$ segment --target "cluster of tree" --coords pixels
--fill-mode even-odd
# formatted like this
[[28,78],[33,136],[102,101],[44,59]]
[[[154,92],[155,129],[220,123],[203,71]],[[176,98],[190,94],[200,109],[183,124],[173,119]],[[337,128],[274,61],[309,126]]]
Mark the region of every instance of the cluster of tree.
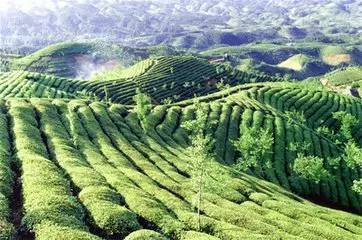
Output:
[[[360,124],[359,120],[352,115],[346,112],[333,112],[333,118],[336,119],[339,124],[338,128],[334,130],[328,128],[324,126],[317,129],[317,132],[325,136],[329,139],[331,139],[340,150],[340,154],[336,157],[331,157],[324,160],[320,157],[306,154],[311,144],[305,142],[301,143],[290,143],[290,150],[296,152],[297,156],[293,163],[292,168],[297,175],[313,181],[318,182],[324,179],[333,177],[332,173],[326,169],[325,165],[328,165],[332,167],[337,167],[341,164],[346,164],[350,169],[362,168],[362,149],[354,138],[352,132],[353,128]],[[362,195],[362,179],[354,179],[353,183],[352,190]],[[290,113],[289,116],[304,125],[306,122],[305,118],[301,114]]]
[[[217,122],[208,120],[208,108],[202,104],[195,97],[194,104],[194,109],[195,115],[193,119],[185,121],[182,126],[189,134],[191,144],[187,149],[187,154],[190,158],[190,171],[191,179],[196,195],[195,207],[198,215],[198,228],[200,231],[201,221],[201,213],[204,191],[211,186],[215,186],[215,178],[211,176],[213,164],[216,161],[214,151],[215,140],[210,132]],[[267,154],[271,154],[274,143],[274,139],[271,129],[242,126],[240,137],[232,143],[239,154],[239,157],[234,165],[235,170],[240,171],[247,171],[251,169],[272,168],[271,160],[267,160]],[[362,150],[353,138],[352,133],[352,128],[359,123],[357,119],[350,114],[343,112],[338,112],[333,115],[340,123],[338,131],[334,132],[324,127],[317,130],[322,134],[327,134],[343,152],[339,157],[328,159],[328,164],[336,166],[343,161],[351,168],[362,168]],[[296,151],[296,157],[293,162],[292,167],[296,175],[313,181],[318,182],[324,178],[333,177],[329,171],[325,169],[325,160],[317,156],[306,154],[309,144],[303,142],[290,144],[289,151]],[[151,98],[137,89],[137,95],[133,98],[136,104],[135,109],[138,115],[139,120],[143,129],[147,132],[147,117],[150,113],[152,109]],[[305,125],[306,121],[302,114],[296,112],[292,112],[286,115],[290,121],[296,121]],[[355,179],[352,189],[362,195],[362,179]]]

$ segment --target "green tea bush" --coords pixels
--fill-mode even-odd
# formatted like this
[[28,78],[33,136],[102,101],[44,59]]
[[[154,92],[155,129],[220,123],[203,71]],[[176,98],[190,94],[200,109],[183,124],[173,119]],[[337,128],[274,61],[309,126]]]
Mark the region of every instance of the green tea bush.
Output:
[[[10,111],[13,117],[14,131],[14,140],[17,147],[17,156],[22,169],[23,191],[24,205],[25,213],[22,222],[29,230],[33,229],[37,235],[37,229],[43,229],[41,225],[46,221],[53,225],[57,225],[60,227],[69,228],[78,233],[91,237],[92,235],[87,233],[87,228],[84,220],[85,214],[81,206],[74,197],[70,195],[70,188],[69,184],[63,175],[52,161],[48,159],[48,155],[40,134],[40,131],[33,127],[37,124],[34,112],[28,103],[23,102],[11,104]],[[30,126],[31,131],[27,130]]]
[[145,229],[141,229],[143,230],[139,230],[132,233],[125,238],[125,240],[166,240],[169,239],[165,237],[161,234],[157,232],[151,230]]

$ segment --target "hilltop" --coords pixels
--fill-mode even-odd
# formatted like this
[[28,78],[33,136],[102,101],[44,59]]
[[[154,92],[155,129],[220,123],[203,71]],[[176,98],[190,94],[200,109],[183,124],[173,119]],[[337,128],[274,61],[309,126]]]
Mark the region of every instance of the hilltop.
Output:
[[[200,53],[205,56],[215,56],[229,54],[231,61],[236,66],[246,67],[251,71],[265,73],[269,75],[289,75],[293,78],[302,80],[311,77],[320,76],[329,72],[336,68],[348,66],[359,65],[362,63],[362,57],[360,45],[350,44],[332,44],[320,42],[313,42],[301,43],[296,42],[289,44],[272,44],[268,43],[248,44],[239,46],[227,47],[214,47]],[[249,60],[246,66],[245,65],[245,60]]]
[[261,42],[278,42],[285,43],[303,41],[320,41],[328,43],[353,42],[361,44],[360,22],[361,14],[361,3],[357,0],[326,0],[322,1],[308,0],[303,1],[287,0],[282,2],[278,0],[245,0],[241,1],[229,0],[218,1],[214,0],[205,1],[193,0],[174,0],[166,2],[158,0],[136,1],[121,1],[115,0],[101,1],[67,1],[60,4],[49,0],[46,5],[41,1],[35,0],[31,4],[24,2],[17,4],[8,0],[3,0],[0,6],[0,21],[4,24],[1,32],[2,46],[20,49],[41,48],[53,43],[67,40],[90,39],[102,39],[108,41],[117,41],[123,44],[134,46],[144,46],[166,44],[181,48],[207,49],[218,45],[237,46],[241,44]]
[[[216,63],[211,63],[205,59],[192,56],[171,56],[167,57],[152,57],[142,61],[126,69],[116,67],[109,70],[101,71],[94,75],[92,80],[84,80],[60,77],[49,74],[49,68],[35,69],[39,72],[19,71],[12,71],[0,74],[0,86],[2,86],[0,95],[7,98],[12,97],[60,97],[71,98],[82,97],[101,100],[107,100],[117,103],[131,104],[136,88],[140,88],[147,93],[153,96],[154,103],[160,103],[165,100],[176,101],[184,100],[195,95],[204,95],[214,92],[218,90],[218,84],[223,83],[222,87],[231,86],[242,83],[273,81],[278,81],[278,78],[255,74],[236,70],[227,65]],[[59,65],[55,65],[53,69],[59,69]]]

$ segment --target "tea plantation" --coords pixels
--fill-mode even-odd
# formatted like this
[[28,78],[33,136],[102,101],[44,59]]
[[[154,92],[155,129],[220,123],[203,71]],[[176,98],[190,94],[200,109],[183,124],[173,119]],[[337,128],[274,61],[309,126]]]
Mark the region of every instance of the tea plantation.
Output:
[[[362,239],[362,197],[351,189],[353,179],[361,177],[361,171],[342,162],[332,168],[326,160],[341,154],[341,147],[319,131],[319,127],[338,128],[338,123],[332,113],[345,111],[358,119],[362,119],[362,102],[358,99],[299,83],[277,82],[281,79],[234,70],[222,64],[213,64],[194,56],[153,57],[121,72],[104,73],[93,80],[77,80],[40,72],[12,71],[0,73],[0,239],[125,239],[129,240],[152,239],[226,239],[323,239],[340,240]],[[207,121],[216,123],[206,132],[216,141],[213,150],[215,157],[210,163],[208,174],[213,177],[210,186],[205,186],[199,221],[195,203],[197,192],[192,182],[194,172],[189,170],[193,160],[188,149],[191,143],[189,133],[183,126],[186,122],[195,118],[197,107],[195,98],[207,113]],[[231,142],[237,140],[245,127],[270,128],[274,142],[264,161],[272,163],[270,168],[261,165],[242,172],[233,167],[240,155]],[[292,166],[296,153],[289,146],[293,144],[309,143],[304,152],[320,157],[333,176],[316,182],[295,175]],[[143,128],[135,109],[133,98],[138,87],[152,98],[152,108],[147,117],[147,129]],[[362,145],[362,128],[357,124],[352,132],[354,138]],[[305,121],[290,117],[291,113],[304,115]]]

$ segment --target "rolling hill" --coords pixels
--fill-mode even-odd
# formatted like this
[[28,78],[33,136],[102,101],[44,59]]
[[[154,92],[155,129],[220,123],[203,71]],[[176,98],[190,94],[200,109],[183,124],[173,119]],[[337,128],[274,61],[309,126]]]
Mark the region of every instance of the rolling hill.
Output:
[[[341,155],[341,148],[326,135],[319,131],[319,127],[338,128],[338,123],[333,117],[333,113],[341,111],[348,112],[358,119],[362,118],[362,100],[333,92],[311,82],[287,82],[280,78],[233,69],[227,62],[218,63],[204,57],[191,55],[173,56],[150,56],[129,67],[101,70],[91,81],[62,76],[63,63],[52,61],[60,56],[66,62],[74,53],[74,45],[69,46],[70,52],[63,52],[67,45],[58,45],[15,60],[11,63],[32,67],[0,73],[0,125],[2,136],[0,143],[0,239],[124,239],[128,240],[151,239],[226,239],[362,239],[362,196],[351,190],[352,180],[361,176],[361,172],[340,161],[339,166],[332,166],[327,159]],[[190,134],[183,127],[185,122],[195,118],[196,99],[207,112],[207,121],[216,123],[208,132],[215,140],[214,157],[210,163],[211,186],[205,187],[204,200],[201,206],[201,228],[197,229],[198,221],[195,203],[197,190],[192,182],[195,173],[189,170],[194,160],[189,154]],[[271,168],[258,166],[241,173],[233,167],[240,155],[231,143],[242,135],[244,127],[269,128],[274,139],[272,149],[264,160],[271,163]],[[320,157],[332,176],[317,183],[297,175],[292,166],[297,154],[289,146],[308,142],[307,154]],[[133,98],[138,87],[152,99],[152,111],[147,117],[149,123],[144,130],[136,114]],[[307,58],[301,55],[291,59],[282,65],[302,66]],[[362,145],[361,124],[353,128],[353,137]],[[335,71],[335,79],[344,79],[352,74]],[[290,117],[291,112],[304,115],[305,122]],[[81,53],[91,55],[93,50],[76,50]],[[34,63],[40,63],[45,68],[36,68]],[[343,71],[357,70],[348,68]]]
[[295,55],[280,63],[277,65],[280,67],[291,69],[297,71],[301,71],[309,61],[309,60],[308,56],[301,54],[297,54],[299,55]]
[[39,97],[62,98],[74,98],[79,97],[86,98],[107,100],[117,103],[131,104],[136,88],[140,88],[147,93],[153,96],[154,103],[159,103],[165,99],[169,99],[173,101],[178,101],[186,99],[195,95],[203,95],[217,91],[217,83],[223,80],[225,84],[234,85],[242,83],[254,82],[275,81],[279,80],[278,78],[261,75],[252,74],[231,69],[230,67],[220,64],[212,64],[203,59],[197,58],[190,56],[176,56],[172,57],[158,57],[145,60],[123,71],[114,70],[106,71],[95,76],[96,80],[77,80],[69,78],[57,77],[53,75],[36,72],[18,71],[13,71],[0,74],[0,92],[2,97]]
[[362,0],[112,0],[0,0],[0,240],[362,240]]
[[338,69],[323,76],[323,78],[328,79],[329,83],[335,86],[340,86],[351,85],[354,83],[358,83],[362,81],[362,68],[358,66],[353,66],[355,67],[350,67]]
[[155,51],[138,48],[133,48],[121,46],[116,43],[109,43],[102,41],[81,41],[77,42],[66,42],[50,45],[31,54],[14,59],[10,64],[10,69],[15,70],[21,70],[45,73],[56,75],[62,77],[67,77],[90,78],[92,73],[116,66],[128,66],[140,59],[148,57],[152,53],[156,53]]
[[[330,112],[348,108],[354,114],[360,114],[361,103],[333,94],[296,88],[284,89],[277,86],[253,84],[229,90],[228,97],[222,97],[224,92],[200,98],[204,106],[209,108],[209,118],[218,120],[218,125],[212,130],[217,142],[215,151],[218,161],[213,162],[214,169],[212,173],[215,178],[216,190],[205,192],[206,200],[202,207],[202,233],[195,229],[196,215],[192,204],[195,193],[190,183],[189,162],[185,149],[188,145],[187,133],[180,127],[181,123],[192,116],[193,107],[192,100],[169,105],[155,106],[150,117],[149,130],[144,134],[131,107],[84,100],[40,99],[9,99],[1,103],[1,125],[4,136],[0,143],[2,151],[1,168],[4,178],[0,190],[3,196],[1,205],[2,233],[5,237],[12,233],[12,224],[23,229],[17,233],[21,237],[34,235],[39,239],[83,239],[120,238],[132,233],[127,239],[139,239],[131,236],[157,236],[161,239],[276,239],[362,239],[362,220],[360,216],[319,206],[295,195],[291,191],[307,197],[318,196],[347,209],[361,210],[361,198],[349,190],[351,170],[343,166],[336,171],[336,179],[317,184],[301,179],[292,179],[288,163],[294,158],[285,146],[288,141],[300,141],[304,139],[316,143],[310,150],[323,157],[339,153],[337,148],[329,141],[315,132],[311,126],[287,122],[283,112],[289,108],[282,100],[288,93],[296,102],[288,102],[300,106],[298,110],[323,102],[315,100],[325,94],[326,105],[338,102],[345,103],[324,112],[316,105],[308,116],[308,120],[319,118],[331,123]],[[272,127],[275,139],[274,154],[270,156],[274,167],[270,170],[259,169],[252,175],[237,172],[228,166],[236,159],[236,154],[227,139],[237,139],[240,127],[246,124],[259,126],[264,124]],[[21,226],[12,202],[19,193],[23,208]],[[19,191],[11,192],[14,182]],[[308,97],[300,97],[304,91]],[[138,229],[149,229],[153,232]]]
[[215,56],[228,54],[232,62],[236,65],[243,64],[243,60],[252,59],[252,63],[248,69],[272,75],[284,75],[289,74],[293,78],[301,80],[311,77],[323,75],[336,68],[358,65],[362,63],[361,46],[347,43],[333,44],[318,42],[294,42],[289,44],[263,43],[244,44],[239,46],[214,47],[200,53],[205,56]]
[[58,2],[34,0],[32,3],[24,1],[16,2],[9,0],[2,0],[0,4],[0,20],[3,24],[0,34],[2,45],[11,48],[24,49],[41,48],[53,43],[66,40],[89,39],[103,39],[107,41],[118,41],[125,45],[140,46],[166,44],[182,48],[206,49],[217,45],[236,46],[247,43],[264,42],[275,42],[288,43],[292,41],[320,41],[328,43],[353,42],[361,44],[361,2],[357,0],[325,0],[321,1],[311,0],[300,1],[290,0],[281,1],[275,0],[245,0],[241,1],[231,0],[210,0],[206,2],[198,0],[171,0],[167,2],[158,0],[136,1],[115,0],[99,1],[86,1],[78,0]]

